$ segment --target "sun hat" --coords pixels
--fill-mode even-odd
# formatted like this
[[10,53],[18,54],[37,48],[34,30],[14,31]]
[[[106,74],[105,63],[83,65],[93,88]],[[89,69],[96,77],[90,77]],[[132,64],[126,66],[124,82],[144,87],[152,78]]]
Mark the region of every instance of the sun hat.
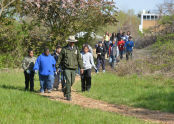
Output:
[[76,42],[79,41],[75,39],[75,36],[69,36],[68,40],[65,41],[70,42]]

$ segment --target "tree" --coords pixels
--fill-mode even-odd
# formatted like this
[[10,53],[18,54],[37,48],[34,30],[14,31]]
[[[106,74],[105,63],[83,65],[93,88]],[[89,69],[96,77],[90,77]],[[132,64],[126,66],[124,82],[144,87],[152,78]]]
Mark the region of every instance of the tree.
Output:
[[174,22],[174,0],[165,0],[167,1],[163,1],[165,2],[163,3],[159,5],[158,4],[158,9],[161,16],[161,19],[160,17],[158,28],[159,26],[161,30],[160,31],[161,34],[167,34],[174,33],[174,28],[173,30]]
[[174,14],[174,0],[165,0],[164,3],[157,5],[158,11],[161,16],[166,15],[170,15]]
[[120,29],[124,31],[125,32],[130,31],[132,36],[134,37],[135,35],[137,38],[138,34],[138,29],[140,22],[139,18],[137,16],[134,12],[134,10],[128,10],[127,12],[121,11],[117,12],[115,15],[118,21],[117,24],[110,24],[106,26],[105,25],[100,27],[97,33],[102,36],[103,36],[105,32],[113,33],[114,31],[115,33],[119,32]]
[[113,2],[112,1],[98,0],[87,0],[89,1],[83,0],[44,0],[46,1],[28,2],[24,2],[23,5],[23,14],[30,17],[35,22],[40,26],[46,27],[48,30],[50,35],[50,39],[56,44],[59,42],[64,43],[65,39],[70,35],[73,35],[77,33],[82,31],[91,32],[96,31],[99,26],[108,24],[109,23],[116,23],[116,19],[113,15],[114,12],[115,14],[115,6]]

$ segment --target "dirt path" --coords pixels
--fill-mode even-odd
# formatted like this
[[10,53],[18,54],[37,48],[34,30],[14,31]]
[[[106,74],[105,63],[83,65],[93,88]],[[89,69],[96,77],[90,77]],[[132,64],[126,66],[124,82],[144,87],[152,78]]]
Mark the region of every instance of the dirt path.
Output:
[[[66,101],[64,97],[62,92],[60,91],[54,91],[51,93],[46,93],[42,95],[45,96],[51,99],[52,100],[60,101],[61,102],[71,104],[78,105],[82,107],[95,109],[99,109],[105,111],[117,113],[122,115],[127,116],[136,117],[136,118],[144,120],[148,122],[153,122],[163,124],[174,124],[174,114],[161,112],[157,111],[153,111],[145,109],[139,108],[135,108],[122,105],[119,105],[109,104],[105,102],[97,100],[80,95],[79,91],[72,90],[72,101]],[[80,79],[78,76],[76,79],[76,82],[80,80]]]
[[[53,91],[52,93],[48,93],[44,94],[43,95],[51,99],[52,100],[60,101],[61,102],[71,104],[78,105],[82,107],[95,109],[99,109],[104,111],[117,113],[125,116],[129,116],[144,120],[148,122],[153,122],[163,124],[174,124],[174,114],[161,112],[159,111],[155,111],[139,108],[135,108],[122,105],[120,105],[108,104],[108,103],[83,96],[79,93],[79,91],[72,90],[72,101],[66,101],[61,91]],[[134,52],[135,58],[133,59],[141,59],[143,55],[144,58],[148,57],[150,53],[149,50],[142,49],[140,50],[135,50]],[[80,79],[78,76],[76,79],[76,81],[77,83]]]

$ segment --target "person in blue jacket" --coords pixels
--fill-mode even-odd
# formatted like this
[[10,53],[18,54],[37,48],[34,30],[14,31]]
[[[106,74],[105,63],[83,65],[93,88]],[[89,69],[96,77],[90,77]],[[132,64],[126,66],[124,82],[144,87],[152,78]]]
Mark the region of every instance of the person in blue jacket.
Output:
[[49,50],[50,49],[46,48],[44,49],[44,53],[43,53],[38,57],[34,66],[34,69],[37,74],[37,71],[39,71],[40,88],[40,92],[43,93],[44,93],[47,88],[48,92],[48,94],[49,92],[50,94],[53,87],[54,79],[54,75],[56,71],[55,64],[56,66],[56,62],[53,56],[51,56],[50,52],[49,54]]
[[130,56],[132,60],[132,51],[133,53],[134,42],[132,41],[132,37],[130,36],[128,40],[125,44],[126,54],[126,58],[128,61]]

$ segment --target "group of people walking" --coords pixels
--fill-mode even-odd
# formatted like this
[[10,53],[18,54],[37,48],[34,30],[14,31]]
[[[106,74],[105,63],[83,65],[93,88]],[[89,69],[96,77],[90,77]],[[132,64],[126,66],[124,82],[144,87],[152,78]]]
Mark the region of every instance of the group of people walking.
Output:
[[[84,45],[83,46],[83,52],[81,52],[75,44],[77,41],[74,36],[70,36],[68,40],[67,39],[68,45],[62,48],[58,46],[53,54],[50,54],[49,48],[45,48],[44,51],[37,59],[34,57],[33,50],[30,49],[28,52],[28,56],[24,58],[23,63],[22,61],[22,66],[24,70],[25,78],[25,90],[29,90],[29,83],[30,85],[30,91],[34,91],[34,74],[39,73],[40,87],[40,92],[43,93],[47,92],[50,93],[53,89],[54,87],[58,89],[59,84],[61,81],[62,86],[62,90],[67,100],[71,100],[71,87],[75,81],[76,71],[79,67],[80,68],[82,87],[82,91],[89,91],[91,87],[91,70],[93,66],[96,70],[97,70],[95,66],[93,56],[90,49],[90,46],[86,44]],[[55,78],[58,78],[58,82],[54,82]]]
[[[76,74],[76,70],[79,70],[81,77],[81,86],[82,92],[87,91],[89,91],[91,87],[91,75],[92,69],[93,67],[98,74],[99,72],[100,67],[102,64],[103,74],[105,71],[105,58],[106,52],[109,58],[112,67],[114,67],[118,56],[122,59],[122,49],[123,51],[126,47],[126,55],[128,60],[130,55],[131,56],[134,44],[130,35],[124,35],[121,31],[117,35],[114,33],[110,37],[107,32],[105,36],[104,35],[104,40],[99,42],[96,48],[97,60],[97,65],[95,65],[93,55],[93,50],[90,45],[86,44],[84,44],[82,49],[81,52],[75,44],[77,41],[74,36],[70,36],[68,40],[67,39],[68,44],[65,47],[57,46],[56,50],[51,55],[48,48],[45,48],[43,53],[36,59],[34,56],[33,50],[31,48],[28,52],[28,56],[24,58],[23,63],[22,61],[22,66],[24,70],[25,80],[25,90],[29,90],[29,86],[30,87],[30,91],[34,91],[34,75],[38,73],[39,74],[40,86],[40,90],[41,94],[46,92],[51,93],[54,88],[58,90],[60,82],[62,86],[62,90],[66,99],[70,101],[71,99],[71,87],[74,83]],[[127,39],[129,40],[124,40]]]
[[98,69],[102,64],[103,72],[105,72],[105,54],[107,54],[107,58],[109,58],[109,62],[112,68],[114,68],[116,64],[119,60],[119,55],[121,61],[123,59],[123,55],[126,54],[126,60],[130,60],[128,59],[132,58],[132,54],[134,46],[134,41],[133,43],[132,37],[130,31],[127,32],[127,34],[121,30],[120,31],[120,32],[116,34],[116,33],[109,34],[108,32],[105,34],[103,40],[99,42],[96,46],[96,52],[98,56],[97,59],[97,65]]

